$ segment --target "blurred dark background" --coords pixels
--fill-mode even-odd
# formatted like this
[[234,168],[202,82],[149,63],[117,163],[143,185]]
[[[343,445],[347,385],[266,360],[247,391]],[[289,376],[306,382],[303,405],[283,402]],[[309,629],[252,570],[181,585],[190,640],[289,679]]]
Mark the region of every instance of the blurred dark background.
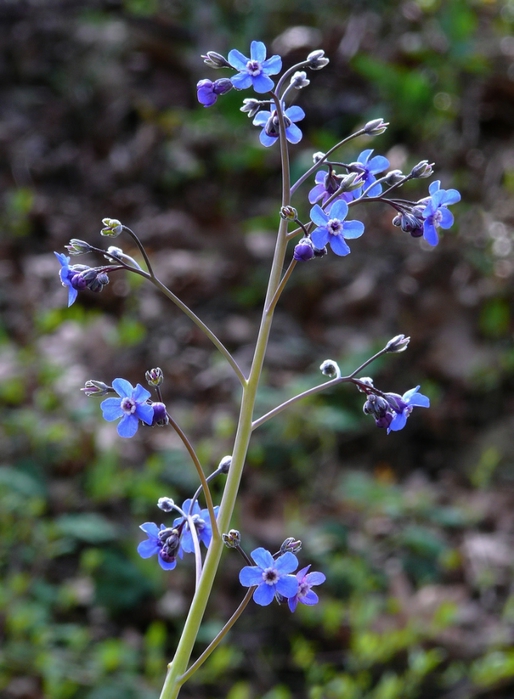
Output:
[[[454,227],[433,250],[391,225],[392,211],[381,205],[360,207],[367,231],[344,260],[331,255],[296,269],[277,311],[258,409],[260,413],[320,381],[319,363],[330,357],[350,371],[400,331],[413,337],[409,350],[369,369],[378,388],[401,393],[419,383],[432,400],[431,410],[414,412],[405,431],[388,436],[361,413],[363,398],[348,386],[303,402],[257,431],[251,448],[236,519],[248,551],[259,544],[274,550],[289,534],[304,540],[301,562],[328,574],[317,608],[249,608],[224,643],[182,693],[198,699],[426,699],[511,698],[514,692],[514,471],[513,332],[514,127],[514,3],[510,0],[317,1],[2,0],[0,7],[0,321],[0,694],[7,699],[156,699],[191,599],[194,574],[189,560],[168,575],[136,554],[140,522],[162,519],[154,503],[164,494],[180,502],[196,489],[194,470],[172,430],[142,428],[133,440],[119,440],[114,425],[103,422],[97,401],[78,391],[87,379],[143,381],[146,368],[162,366],[166,405],[193,440],[209,471],[231,450],[240,392],[226,365],[195,327],[151,287],[120,273],[100,295],[84,292],[69,310],[54,255],[74,236],[101,246],[101,218],[116,217],[139,233],[161,278],[210,325],[246,369],[250,362],[277,225],[280,189],[278,151],[259,146],[258,131],[238,109],[245,94],[230,92],[208,111],[196,103],[196,81],[221,76],[201,63],[206,50],[248,52],[251,39],[260,39],[289,66],[321,47],[332,61],[298,97],[307,114],[302,143],[291,150],[294,177],[310,167],[312,157],[372,118],[382,117],[392,124],[383,136],[350,143],[339,155],[348,162],[369,146],[405,172],[423,158],[436,162],[435,179],[462,192]],[[237,556],[227,550],[197,650],[216,634],[241,599]],[[307,219],[309,182],[292,202]],[[405,187],[406,198],[426,196],[427,180]],[[126,252],[136,254],[129,240],[116,239]]]

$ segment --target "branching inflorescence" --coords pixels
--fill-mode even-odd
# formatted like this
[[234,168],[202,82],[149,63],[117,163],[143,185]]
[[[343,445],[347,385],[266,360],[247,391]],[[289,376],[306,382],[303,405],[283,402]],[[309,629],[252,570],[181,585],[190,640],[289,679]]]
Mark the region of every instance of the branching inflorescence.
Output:
[[[244,99],[241,109],[260,130],[259,140],[264,147],[279,146],[282,166],[282,199],[279,211],[277,241],[251,368],[246,376],[228,350],[202,320],[156,277],[144,246],[134,232],[115,219],[103,219],[103,237],[129,236],[139,249],[143,267],[119,247],[97,248],[84,241],[73,238],[66,247],[70,256],[55,252],[61,266],[59,278],[68,291],[68,305],[73,304],[82,290],[101,291],[113,273],[123,271],[141,275],[166,296],[202,330],[228,362],[241,385],[242,393],[238,425],[232,454],[222,458],[217,469],[207,477],[191,443],[167,409],[162,396],[163,373],[158,367],[146,371],[146,382],[155,395],[138,383],[135,388],[124,378],[115,378],[110,385],[98,380],[88,380],[83,390],[87,396],[107,396],[101,404],[104,420],[118,421],[117,430],[122,438],[132,438],[141,426],[173,427],[181,439],[199,476],[198,490],[179,507],[168,497],[159,498],[158,506],[162,513],[175,515],[168,524],[145,523],[140,526],[147,537],[137,548],[144,559],[156,556],[161,569],[172,571],[185,554],[195,555],[196,576],[195,593],[177,650],[168,670],[161,698],[177,698],[181,687],[214,650],[252,599],[259,605],[286,602],[293,613],[299,604],[314,605],[319,598],[312,588],[326,581],[323,572],[310,572],[310,564],[298,570],[301,542],[289,536],[274,554],[260,546],[247,555],[241,544],[241,533],[229,528],[251,435],[255,429],[305,397],[348,382],[366,395],[363,411],[388,433],[402,430],[414,407],[429,407],[429,399],[413,387],[402,395],[377,389],[371,378],[358,375],[382,354],[404,352],[410,339],[400,334],[351,373],[343,377],[336,362],[326,359],[319,368],[327,379],[260,416],[254,417],[255,400],[263,366],[274,310],[296,265],[322,258],[330,251],[341,258],[352,252],[347,241],[359,239],[364,233],[364,223],[349,216],[351,208],[379,202],[394,209],[393,224],[414,237],[423,237],[431,247],[438,244],[438,229],[448,229],[454,221],[448,207],[461,199],[456,189],[442,190],[439,180],[430,184],[428,196],[415,201],[395,197],[398,189],[411,180],[432,176],[432,165],[424,159],[406,174],[398,170],[389,171],[388,159],[370,149],[363,150],[354,161],[346,163],[335,160],[332,155],[343,145],[358,137],[380,135],[389,125],[377,118],[333,146],[327,153],[314,153],[312,166],[293,185],[290,180],[288,144],[296,144],[303,138],[299,124],[306,115],[301,107],[291,104],[292,97],[310,84],[306,70],[320,70],[329,63],[322,50],[311,52],[305,60],[283,72],[276,86],[272,78],[282,71],[282,60],[277,54],[268,58],[264,43],[253,41],[249,57],[234,49],[227,56],[208,51],[203,61],[212,68],[233,71],[231,76],[212,81],[204,78],[196,85],[199,103],[211,108],[227,91],[252,89],[259,97]],[[239,575],[241,586],[249,588],[230,620],[192,665],[188,666],[224,546],[237,550],[246,563]],[[311,179],[313,185],[301,207],[311,206],[308,219],[302,220],[290,201],[303,183]],[[208,483],[219,476],[227,476],[220,506],[214,506]],[[70,263],[72,256],[92,253],[102,256],[105,261],[96,267]],[[287,266],[288,242],[299,237]]]

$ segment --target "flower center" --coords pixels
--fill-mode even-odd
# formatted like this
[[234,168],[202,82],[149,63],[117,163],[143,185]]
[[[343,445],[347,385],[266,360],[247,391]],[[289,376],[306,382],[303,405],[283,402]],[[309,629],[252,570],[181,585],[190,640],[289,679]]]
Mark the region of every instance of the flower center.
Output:
[[302,597],[306,595],[309,591],[310,587],[308,583],[304,582],[305,583],[300,583],[298,591],[298,597]]
[[254,77],[260,75],[262,71],[261,64],[257,61],[253,60],[249,60],[246,65],[246,69],[248,73],[249,74]]
[[264,569],[262,576],[265,583],[269,585],[273,585],[277,583],[279,578],[276,570],[272,568]]
[[330,219],[327,224],[327,227],[329,234],[334,235],[340,235],[342,231],[343,225],[342,227],[342,223],[339,219],[333,218],[335,219]]
[[442,212],[439,210],[441,209],[437,209],[433,216],[433,222],[435,225],[439,224],[442,218]]
[[133,399],[128,397],[124,397],[121,401],[120,406],[123,411],[124,412],[129,415],[133,414],[135,412],[136,408],[136,403]]

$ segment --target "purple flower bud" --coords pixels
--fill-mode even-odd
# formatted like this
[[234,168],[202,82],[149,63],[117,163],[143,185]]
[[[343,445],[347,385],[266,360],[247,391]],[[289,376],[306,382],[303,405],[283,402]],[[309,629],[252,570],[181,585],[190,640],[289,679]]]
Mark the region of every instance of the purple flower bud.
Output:
[[304,236],[295,247],[293,255],[294,259],[298,261],[308,261],[314,257],[314,246],[310,239]]
[[232,529],[227,533],[222,534],[222,539],[224,544],[229,548],[237,548],[240,546],[241,536],[239,530]]
[[201,56],[204,60],[205,64],[212,68],[218,69],[220,68],[231,67],[227,60],[220,54],[214,51],[208,51],[206,54]]
[[226,78],[222,78],[213,82],[207,79],[201,80],[197,83],[197,93],[198,101],[205,107],[211,107],[217,100],[218,96],[224,94],[233,88],[232,81]]
[[311,52],[307,57],[308,67],[314,70],[319,70],[325,67],[329,63],[329,59],[324,55],[325,52],[320,49]]
[[162,511],[167,512],[171,512],[174,508],[174,500],[168,497],[161,497],[158,501],[157,505]]
[[161,402],[153,402],[150,404],[153,410],[153,415],[152,426],[166,426],[169,422],[167,411],[165,404]]
[[161,368],[157,367],[149,370],[145,372],[145,377],[149,385],[156,387],[162,385],[163,381],[163,373]]
[[84,392],[86,396],[103,396],[111,392],[114,392],[114,389],[103,382],[94,380],[87,380],[84,387],[79,390]]

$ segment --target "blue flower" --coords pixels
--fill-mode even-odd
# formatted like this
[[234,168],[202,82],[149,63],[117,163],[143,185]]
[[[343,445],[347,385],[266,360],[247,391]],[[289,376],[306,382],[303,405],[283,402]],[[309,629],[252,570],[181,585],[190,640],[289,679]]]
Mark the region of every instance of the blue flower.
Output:
[[277,594],[289,599],[297,594],[299,586],[298,580],[295,576],[290,574],[296,570],[298,563],[296,556],[290,552],[286,552],[275,560],[270,552],[261,547],[254,550],[250,555],[257,566],[246,566],[240,571],[239,578],[241,584],[246,587],[257,586],[253,596],[254,601],[261,606],[265,606],[271,603]]
[[321,572],[315,572],[309,573],[310,565],[309,565],[296,573],[296,577],[298,581],[298,590],[295,596],[289,598],[288,603],[290,610],[294,612],[299,602],[306,605],[313,605],[317,604],[319,600],[318,595],[311,590],[314,585],[318,585],[324,583],[327,577]]
[[405,427],[407,419],[412,412],[414,407],[421,407],[428,408],[430,404],[429,398],[422,394],[418,393],[420,385],[406,392],[402,396],[392,393],[388,393],[384,394],[386,399],[394,414],[394,415],[387,428],[388,435],[392,431],[399,431]]
[[234,49],[229,52],[228,57],[228,61],[231,66],[240,72],[231,78],[232,85],[238,89],[246,89],[252,85],[256,93],[264,93],[273,89],[275,83],[267,76],[279,73],[282,67],[282,59],[277,54],[266,60],[266,48],[263,42],[252,41],[250,55],[250,59],[246,57],[239,51]]
[[[252,123],[257,126],[263,126],[260,136],[260,143],[266,147],[273,145],[279,137],[279,120],[276,110],[270,111],[264,110],[257,113]],[[302,138],[302,133],[298,126],[294,123],[301,120],[305,117],[305,113],[301,107],[297,106],[288,107],[284,112],[284,118],[286,130],[286,138],[290,143],[295,144],[299,142]]]
[[62,253],[53,252],[61,264],[61,268],[59,274],[63,286],[68,287],[68,307],[74,303],[77,297],[79,289],[84,289],[87,285],[85,281],[81,282],[81,278],[76,270],[69,266],[70,259],[71,258]]
[[[208,548],[211,542],[212,536],[212,527],[208,509],[201,509],[196,500],[191,511],[191,499],[186,499],[182,506],[183,512],[192,517],[199,540]],[[174,520],[173,528],[183,528],[183,532],[180,544],[178,555],[182,558],[184,553],[194,553],[194,548],[193,539],[186,517],[179,517]],[[220,506],[214,506],[214,515],[217,517]]]
[[[357,160],[349,166],[350,172],[356,172],[360,173],[363,181],[363,187],[353,191],[353,197],[358,198],[364,190],[365,190],[376,181],[375,174],[383,172],[389,167],[389,161],[383,156],[375,156],[371,158],[374,149],[368,149],[361,152]],[[382,186],[378,184],[367,191],[367,196],[379,196],[382,191]]]
[[459,202],[461,198],[460,193],[455,189],[444,190],[440,188],[440,181],[438,180],[431,183],[429,187],[430,198],[419,203],[427,203],[422,215],[424,220],[423,227],[423,236],[430,245],[435,246],[438,244],[438,236],[436,228],[439,227],[446,229],[450,228],[454,221],[453,215],[446,206]]
[[344,256],[350,253],[350,249],[344,239],[354,239],[360,237],[364,231],[364,224],[359,221],[344,221],[348,212],[348,204],[343,200],[338,200],[332,204],[328,215],[319,205],[315,205],[311,210],[310,215],[312,221],[319,226],[311,233],[311,239],[316,248],[322,248],[329,243],[334,253],[340,256]]
[[205,107],[211,107],[217,100],[218,96],[224,94],[233,88],[232,81],[226,78],[222,78],[213,82],[212,80],[206,79],[200,80],[197,84],[197,97],[199,102]]
[[149,392],[139,384],[134,388],[127,380],[118,378],[114,380],[112,385],[116,392],[120,397],[119,398],[111,397],[103,401],[100,406],[103,412],[103,418],[108,421],[113,421],[121,418],[117,428],[118,434],[122,437],[131,438],[137,431],[140,420],[149,425],[153,423],[154,411],[152,406],[146,402],[151,396]]
[[145,559],[157,554],[159,565],[165,570],[173,570],[176,566],[176,556],[180,542],[180,530],[169,528],[162,524],[158,527],[154,522],[148,522],[139,526],[147,535],[148,539],[142,542],[138,545],[137,550],[140,556]]
[[[315,176],[316,186],[309,191],[308,198],[310,203],[314,204],[320,201],[323,205],[326,200],[336,192],[340,185],[341,176],[336,175],[333,169],[327,172],[319,169]],[[341,199],[343,199],[348,202],[353,200],[353,194],[350,192],[343,192],[335,198],[334,201]]]

